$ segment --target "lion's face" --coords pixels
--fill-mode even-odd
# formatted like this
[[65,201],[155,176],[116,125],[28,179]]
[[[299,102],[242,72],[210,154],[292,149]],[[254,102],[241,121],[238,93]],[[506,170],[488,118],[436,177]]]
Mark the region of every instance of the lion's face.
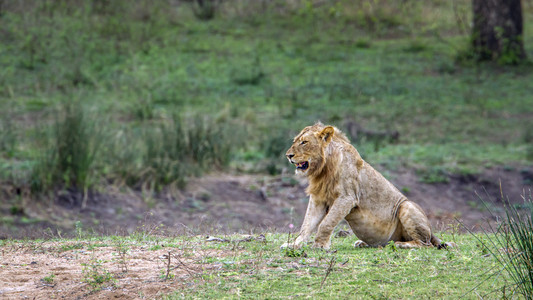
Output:
[[289,161],[296,166],[296,174],[309,175],[317,172],[323,167],[325,159],[324,150],[331,140],[334,130],[330,125],[324,128],[320,125],[315,125],[304,128],[294,139],[293,143],[286,153],[286,156]]

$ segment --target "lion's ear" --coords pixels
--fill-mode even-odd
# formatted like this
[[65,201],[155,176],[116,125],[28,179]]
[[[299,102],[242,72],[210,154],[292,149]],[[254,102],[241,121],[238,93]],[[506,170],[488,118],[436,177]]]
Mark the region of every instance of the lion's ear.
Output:
[[330,142],[333,136],[334,132],[334,128],[331,126],[326,126],[319,134],[319,138],[325,142],[328,143]]

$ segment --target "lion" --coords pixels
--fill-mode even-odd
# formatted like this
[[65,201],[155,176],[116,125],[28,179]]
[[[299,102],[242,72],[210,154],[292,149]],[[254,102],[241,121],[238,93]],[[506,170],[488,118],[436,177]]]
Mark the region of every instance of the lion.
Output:
[[286,153],[286,157],[296,168],[296,174],[306,176],[309,182],[306,192],[309,196],[308,206],[300,232],[294,243],[286,243],[282,247],[300,247],[309,240],[311,234],[316,233],[313,248],[330,249],[332,232],[342,219],[346,220],[359,240],[355,242],[354,247],[374,247],[385,246],[392,240],[398,248],[418,248],[424,246],[435,246],[439,248],[454,247],[454,243],[442,243],[432,232],[429,221],[421,207],[407,198],[375,169],[363,160],[356,149],[338,128],[320,123],[306,127],[294,138],[292,145]]

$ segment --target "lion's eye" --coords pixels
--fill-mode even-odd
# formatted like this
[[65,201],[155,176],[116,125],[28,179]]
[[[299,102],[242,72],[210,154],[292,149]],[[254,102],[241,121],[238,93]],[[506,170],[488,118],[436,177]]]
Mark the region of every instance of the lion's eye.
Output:
[[304,145],[308,143],[308,141],[302,141],[300,144],[300,145]]

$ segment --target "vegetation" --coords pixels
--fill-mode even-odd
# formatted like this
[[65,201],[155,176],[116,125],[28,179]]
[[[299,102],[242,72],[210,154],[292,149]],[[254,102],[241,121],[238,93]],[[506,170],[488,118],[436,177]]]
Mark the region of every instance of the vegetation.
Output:
[[52,272],[50,275],[46,276],[41,279],[44,283],[51,284],[54,282],[55,275]]
[[[367,161],[386,170],[414,169],[422,182],[446,182],[452,174],[471,174],[493,166],[532,166],[533,154],[533,105],[530,62],[513,67],[491,63],[475,64],[466,58],[470,44],[471,0],[393,1],[380,0],[292,1],[121,1],[82,0],[62,1],[0,1],[0,189],[14,186],[13,201],[24,201],[22,194],[32,192],[31,199],[52,198],[51,193],[67,189],[82,193],[84,207],[89,192],[110,185],[154,192],[167,188],[182,188],[190,177],[216,170],[278,174],[287,165],[282,156],[293,135],[304,126],[320,120],[343,129]],[[332,253],[305,248],[278,250],[288,235],[269,233],[249,239],[233,236],[209,242],[198,236],[165,237],[139,233],[124,237],[90,237],[76,224],[77,240],[19,241],[0,239],[0,247],[7,252],[22,249],[72,253],[72,258],[100,247],[111,246],[116,256],[110,259],[93,259],[78,265],[81,278],[93,293],[121,287],[122,274],[132,272],[130,251],[163,251],[153,276],[164,282],[188,281],[180,292],[167,298],[219,297],[252,298],[325,297],[346,298],[408,298],[513,297],[515,291],[531,298],[531,218],[511,206],[505,222],[493,233],[479,236],[442,234],[443,239],[456,241],[460,248],[440,251],[431,248],[408,251],[389,246],[381,249],[352,249],[354,237],[334,240]],[[533,35],[527,20],[533,16],[532,1],[524,1],[524,45],[529,57],[533,57]],[[63,277],[48,270],[39,278],[48,285],[60,284]],[[24,205],[16,202],[11,208],[12,215],[24,212]]]
[[[57,289],[65,289],[70,286],[94,295],[111,290],[116,291],[130,290],[135,295],[140,295],[143,286],[161,284],[179,287],[175,293],[166,295],[166,299],[196,298],[200,295],[204,298],[250,298],[327,297],[356,299],[371,298],[496,298],[510,296],[511,278],[505,273],[501,273],[498,262],[478,240],[479,236],[437,233],[444,240],[456,242],[460,248],[445,250],[426,248],[411,250],[396,249],[393,245],[378,249],[353,249],[355,236],[334,239],[331,252],[306,248],[291,253],[279,249],[280,245],[287,241],[287,235],[267,233],[244,237],[238,235],[207,239],[203,236],[181,236],[174,238],[136,233],[129,236],[89,237],[74,240],[56,239],[45,241],[0,241],[0,247],[6,254],[25,248],[28,254],[69,257],[79,266],[81,261],[82,272],[72,269],[72,275],[51,277]],[[108,257],[108,252],[117,250],[117,244],[128,249],[135,254],[126,254],[118,260],[91,257]],[[81,279],[85,282],[84,286],[76,285]],[[143,268],[137,267],[141,260]]]
[[92,291],[97,291],[102,288],[103,285],[111,283],[112,284],[114,283],[114,279],[112,274],[109,271],[102,267],[102,264],[106,262],[99,259],[94,259],[88,264],[82,263],[83,268],[82,273],[83,271],[83,281],[87,283],[91,287]]
[[[210,22],[197,19],[199,5],[168,1],[111,2],[78,0],[66,2],[46,1],[3,2],[0,23],[2,30],[0,49],[0,109],[2,116],[0,139],[0,175],[3,181],[42,192],[73,187],[85,192],[92,187],[112,183],[156,190],[168,185],[184,186],[187,177],[230,166],[241,171],[278,173],[284,165],[282,155],[294,133],[303,126],[321,120],[344,128],[368,161],[390,168],[415,168],[427,182],[444,181],[452,173],[471,173],[492,165],[530,164],[532,120],[528,117],[533,107],[529,89],[531,67],[526,65],[513,69],[490,64],[474,66],[457,64],[454,59],[468,44],[469,38],[464,27],[470,19],[470,1],[441,2],[334,1],[330,4],[303,1],[298,3],[240,1],[222,2]],[[523,13],[529,16],[532,7],[526,4]],[[526,48],[530,43],[530,36],[524,36]]]
[[518,204],[512,205],[508,200],[505,210],[505,217],[502,222],[498,223],[498,227],[490,227],[490,231],[484,236],[478,236],[479,241],[492,255],[500,265],[502,271],[505,270],[509,275],[513,282],[508,288],[511,294],[515,293],[520,294],[527,299],[533,297],[533,204],[531,194],[524,196],[524,201],[523,205]]

